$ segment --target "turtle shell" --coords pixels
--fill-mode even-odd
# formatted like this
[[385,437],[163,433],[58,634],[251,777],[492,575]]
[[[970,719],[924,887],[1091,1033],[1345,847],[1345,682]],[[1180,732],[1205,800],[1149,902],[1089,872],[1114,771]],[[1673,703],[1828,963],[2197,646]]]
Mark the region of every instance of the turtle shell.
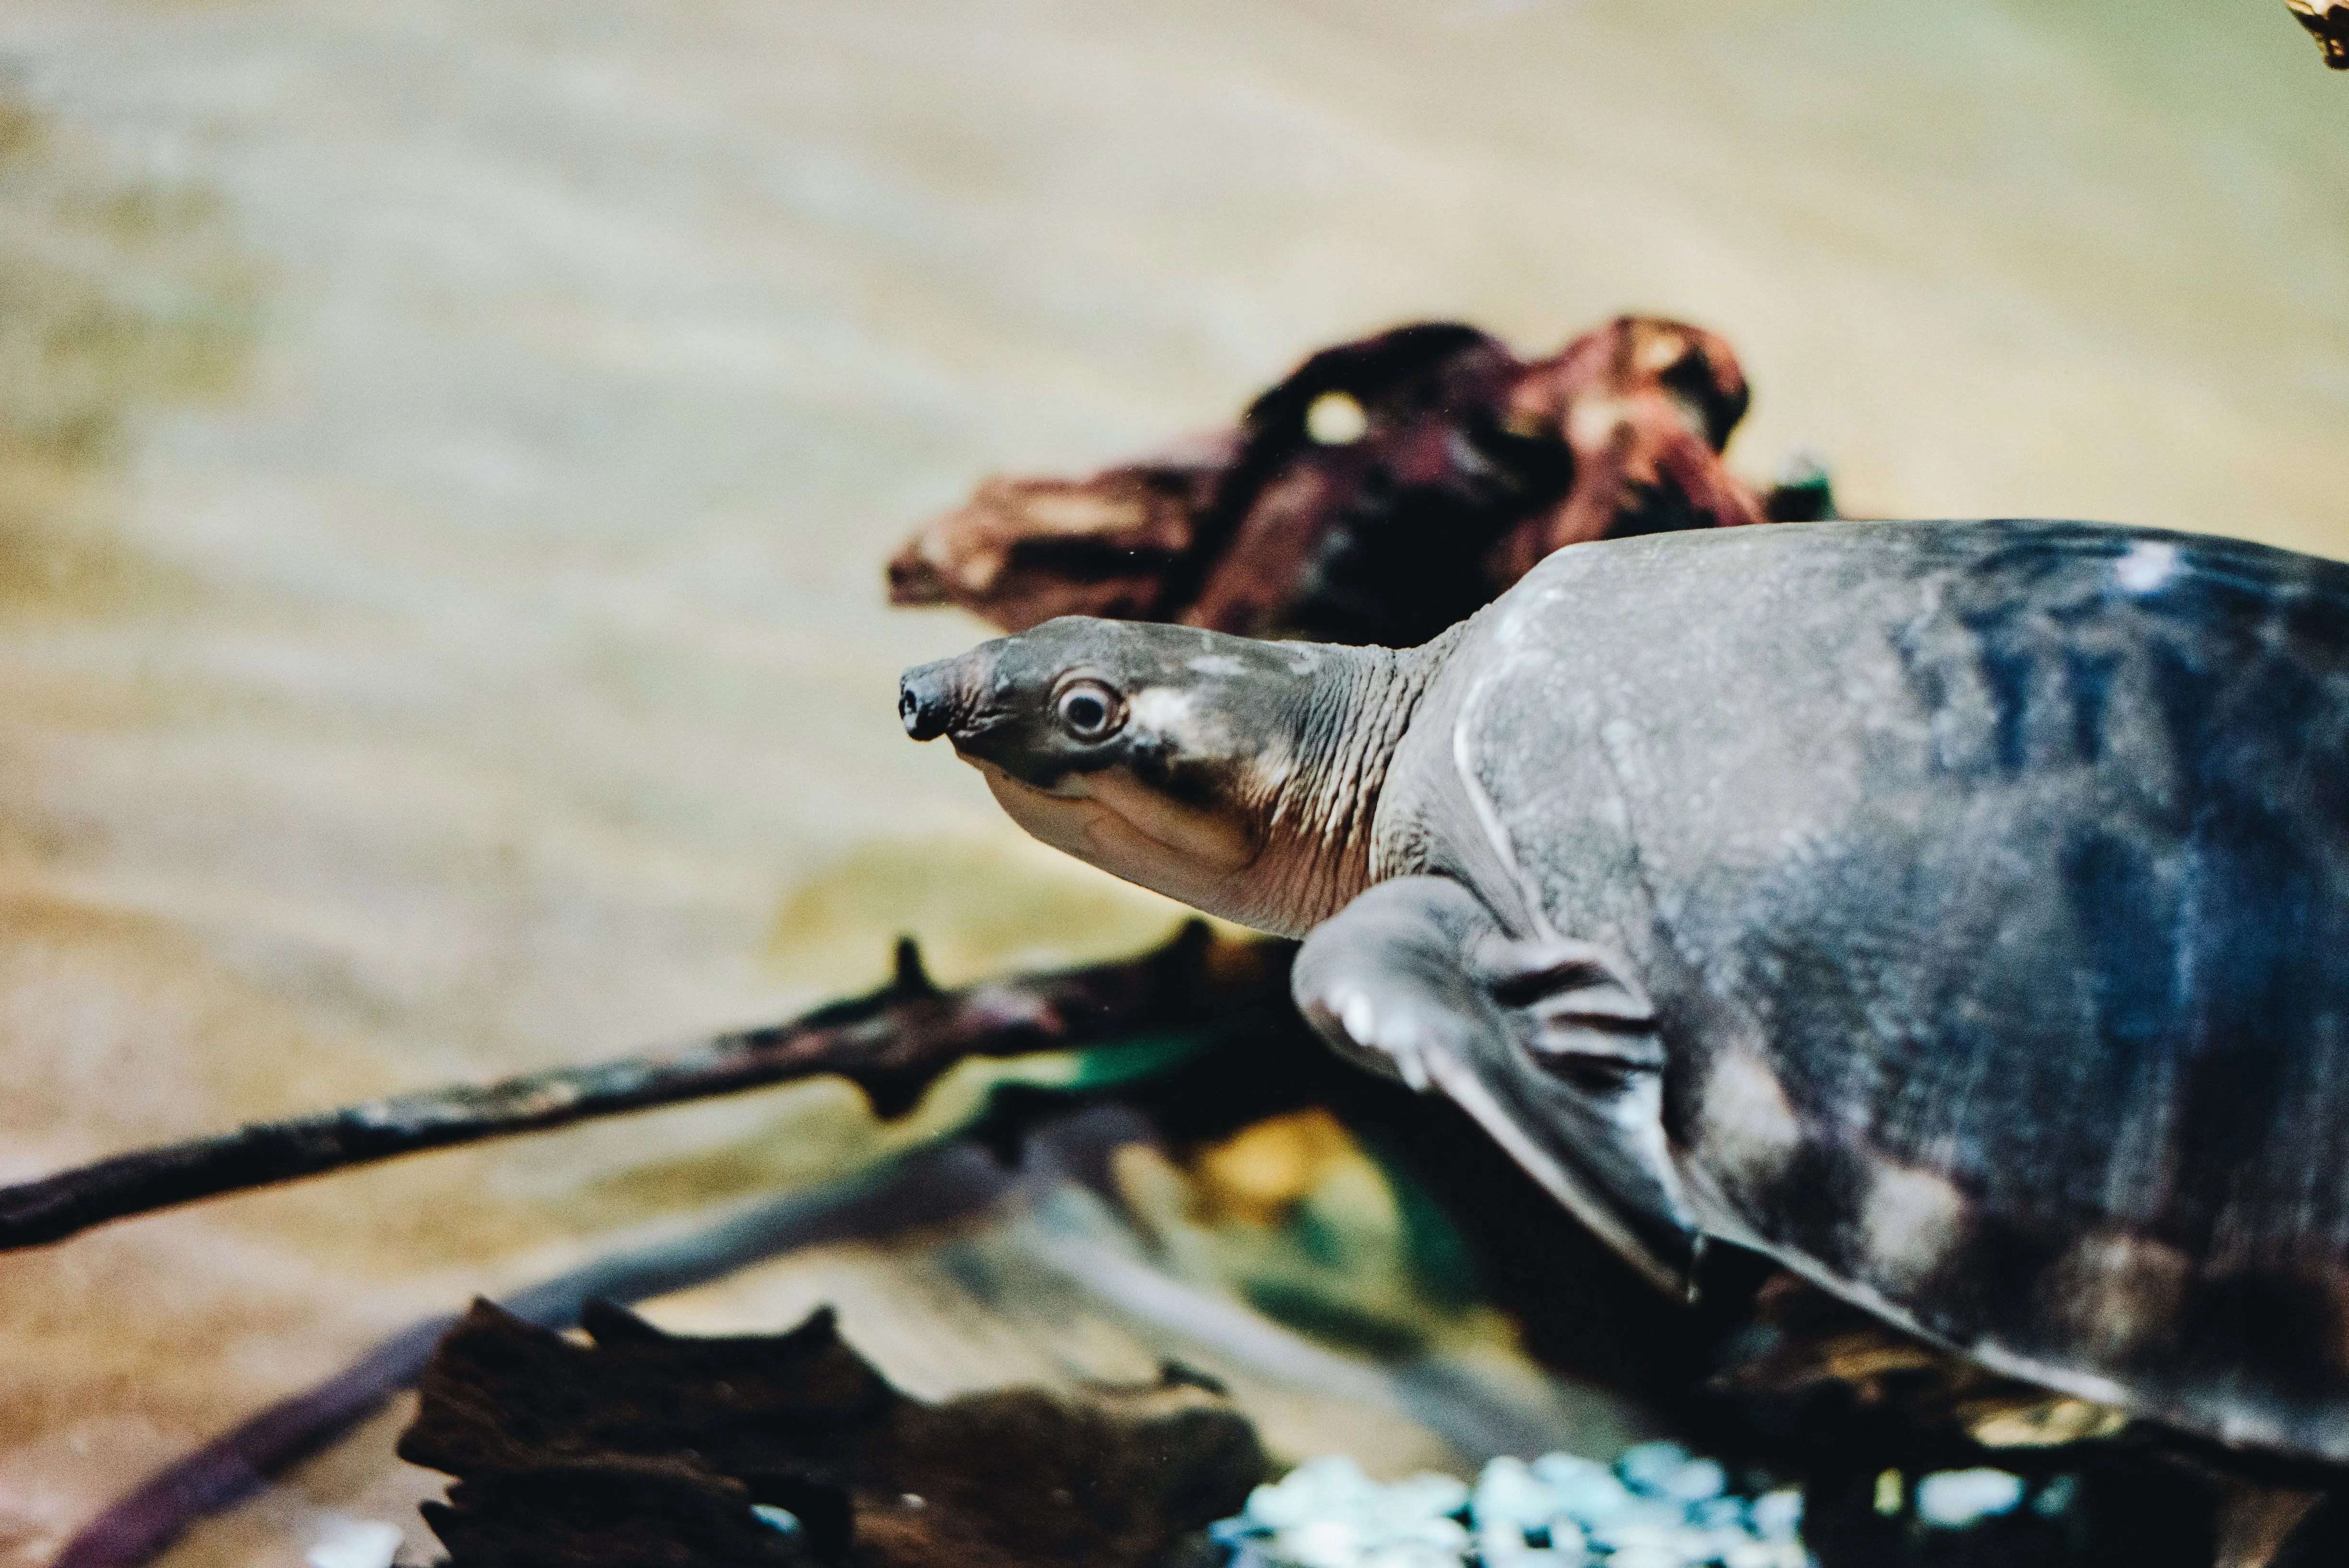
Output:
[[1439,688],[1397,758],[1380,819],[1381,874],[1435,870],[1466,882],[1515,935],[1560,934],[1619,948],[1652,996],[1666,1056],[1661,1116],[1671,1158],[1707,1230],[1761,1248],[1836,1291],[1998,1368],[2237,1443],[2349,1460],[2349,567],[2242,542],[2068,522],[1805,524],[1621,541],[1561,552],[1458,634]]

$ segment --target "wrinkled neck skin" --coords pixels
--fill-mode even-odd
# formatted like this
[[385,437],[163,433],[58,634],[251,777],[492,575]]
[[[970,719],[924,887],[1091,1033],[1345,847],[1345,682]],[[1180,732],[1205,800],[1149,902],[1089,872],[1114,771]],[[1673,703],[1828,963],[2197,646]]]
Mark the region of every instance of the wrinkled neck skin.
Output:
[[1027,786],[991,764],[978,764],[999,804],[1031,835],[1113,874],[1220,917],[1277,935],[1300,936],[1343,907],[1369,885],[1372,828],[1389,763],[1451,640],[1448,636],[1420,649],[1402,651],[1324,645],[1293,645],[1314,666],[1292,684],[1279,712],[1249,716],[1250,743],[1215,769],[1211,789],[1174,789],[1123,766],[1080,774],[1049,792]]
[[1227,917],[1280,935],[1299,936],[1338,913],[1371,882],[1372,830],[1389,766],[1441,659],[1428,656],[1433,645],[1419,649],[1343,648],[1309,688],[1297,727],[1295,760],[1258,819],[1264,825],[1261,849],[1246,879],[1249,910]]

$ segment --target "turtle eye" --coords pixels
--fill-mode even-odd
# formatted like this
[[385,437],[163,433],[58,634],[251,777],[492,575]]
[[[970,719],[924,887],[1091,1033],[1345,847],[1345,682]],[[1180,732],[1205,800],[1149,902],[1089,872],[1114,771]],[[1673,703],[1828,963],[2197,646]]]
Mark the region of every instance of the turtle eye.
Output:
[[1094,742],[1107,738],[1122,726],[1124,715],[1123,703],[1117,693],[1103,682],[1091,678],[1076,680],[1061,690],[1054,703],[1059,724],[1071,738],[1084,742]]

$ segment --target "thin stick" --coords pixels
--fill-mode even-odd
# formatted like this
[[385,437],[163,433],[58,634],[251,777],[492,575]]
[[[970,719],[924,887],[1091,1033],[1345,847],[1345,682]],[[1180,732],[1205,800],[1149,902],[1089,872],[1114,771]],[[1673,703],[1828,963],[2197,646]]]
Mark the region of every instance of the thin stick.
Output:
[[885,1118],[904,1114],[942,1073],[968,1057],[1001,1057],[1099,1045],[1142,1033],[1171,1032],[1285,1004],[1285,950],[1272,944],[1217,942],[1204,923],[1190,923],[1164,946],[1137,957],[1079,968],[997,979],[947,992],[929,983],[912,941],[900,943],[895,978],[874,995],[828,1006],[791,1023],[721,1036],[684,1047],[516,1077],[485,1086],[450,1086],[123,1155],[0,1190],[0,1252],[47,1244],[112,1220],[382,1160],[829,1074],[849,1078]]

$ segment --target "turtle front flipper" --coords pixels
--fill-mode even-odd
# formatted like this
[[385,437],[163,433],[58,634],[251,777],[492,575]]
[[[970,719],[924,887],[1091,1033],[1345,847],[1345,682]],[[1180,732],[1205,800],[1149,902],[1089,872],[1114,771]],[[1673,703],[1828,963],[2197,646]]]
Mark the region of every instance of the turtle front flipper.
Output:
[[1578,1217],[1668,1292],[1687,1295],[1702,1241],[1671,1160],[1661,1119],[1665,1054],[1642,988],[1621,955],[1597,944],[1557,939],[1513,942],[1473,892],[1449,878],[1413,875],[1377,883],[1308,936],[1291,982],[1298,1005],[1319,1033],[1344,1055],[1421,1089],[1441,1088]]

